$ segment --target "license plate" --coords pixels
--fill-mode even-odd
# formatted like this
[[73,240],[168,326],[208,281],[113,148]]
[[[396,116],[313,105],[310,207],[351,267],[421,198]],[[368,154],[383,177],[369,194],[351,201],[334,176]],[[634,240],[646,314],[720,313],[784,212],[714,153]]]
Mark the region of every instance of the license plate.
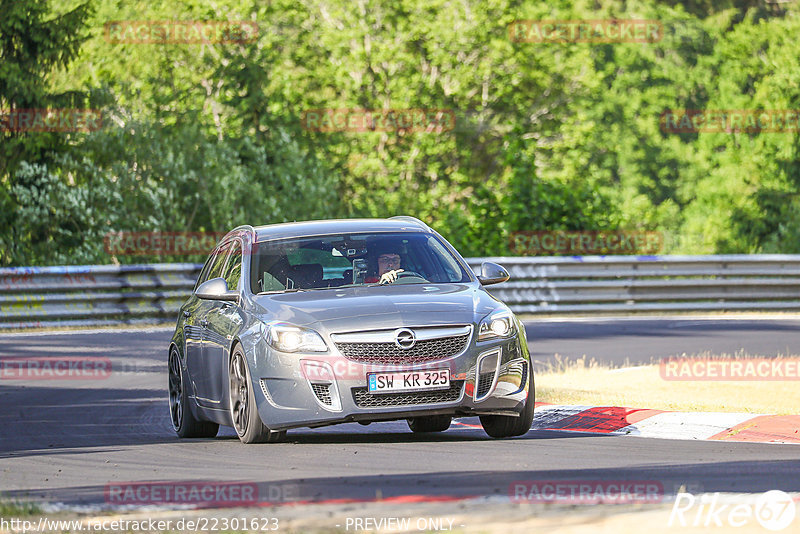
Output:
[[371,393],[383,393],[403,391],[417,391],[439,389],[446,389],[450,387],[449,369],[440,369],[436,370],[427,370],[396,372],[367,373],[368,391]]

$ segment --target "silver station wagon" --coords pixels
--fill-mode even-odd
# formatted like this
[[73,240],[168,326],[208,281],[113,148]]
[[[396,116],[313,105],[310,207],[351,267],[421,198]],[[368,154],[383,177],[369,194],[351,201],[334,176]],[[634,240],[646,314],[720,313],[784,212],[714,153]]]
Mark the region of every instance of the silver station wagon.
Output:
[[487,435],[499,438],[523,435],[532,427],[534,390],[530,357],[522,325],[508,307],[489,294],[483,286],[507,281],[509,274],[497,264],[483,263],[479,277],[445,239],[422,222],[409,216],[384,219],[327,220],[235,228],[222,239],[205,263],[192,295],[182,307],[169,349],[169,400],[172,424],[179,437],[214,437],[220,425],[232,426],[243,443],[276,442],[285,437],[287,429],[352,422],[367,423],[406,419],[412,432],[439,432],[448,429],[454,417],[478,416]]

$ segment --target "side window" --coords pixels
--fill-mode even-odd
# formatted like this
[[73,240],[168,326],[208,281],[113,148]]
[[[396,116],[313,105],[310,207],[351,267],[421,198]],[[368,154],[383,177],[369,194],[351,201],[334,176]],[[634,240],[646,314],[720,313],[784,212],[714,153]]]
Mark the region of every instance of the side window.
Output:
[[227,284],[229,290],[237,290],[241,276],[242,262],[242,247],[240,241],[234,241],[233,246],[230,252],[228,261],[226,265],[225,272],[223,276]]
[[211,265],[215,257],[214,251],[208,258],[205,263],[202,269],[194,287],[195,291],[199,285],[207,280],[208,273]]
[[212,254],[214,257],[212,265],[207,276],[207,280],[217,278],[222,276],[222,273],[231,243],[227,243],[217,248]]

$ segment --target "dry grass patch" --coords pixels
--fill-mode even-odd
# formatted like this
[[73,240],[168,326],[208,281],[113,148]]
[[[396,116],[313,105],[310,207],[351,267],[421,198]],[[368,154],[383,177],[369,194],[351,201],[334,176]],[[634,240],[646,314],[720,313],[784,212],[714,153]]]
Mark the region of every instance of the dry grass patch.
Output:
[[[666,380],[661,377],[658,361],[647,365],[614,367],[583,358],[572,360],[558,357],[552,362],[536,362],[536,381],[537,401],[558,404],[603,406],[619,406],[684,411],[738,412],[787,415],[797,413],[800,406],[800,382],[796,380],[778,381],[682,381]],[[691,356],[684,355],[680,358],[717,359],[744,359],[761,357],[740,353],[734,355],[704,353]],[[785,355],[778,358],[800,358],[794,355]]]

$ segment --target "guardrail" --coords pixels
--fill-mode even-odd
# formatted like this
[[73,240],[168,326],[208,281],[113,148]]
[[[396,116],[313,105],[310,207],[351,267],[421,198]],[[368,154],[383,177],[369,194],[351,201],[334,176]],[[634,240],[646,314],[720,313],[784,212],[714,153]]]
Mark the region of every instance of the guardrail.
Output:
[[190,294],[202,265],[196,264],[151,264],[147,265],[39,267],[0,268],[0,329],[51,326],[89,326],[165,322],[174,320],[180,307]]
[[470,266],[478,273],[481,261],[493,261],[507,268],[512,278],[507,283],[488,287],[492,294],[507,304],[517,313],[551,314],[567,313],[766,310],[800,310],[800,255],[719,255],[715,256],[624,256],[501,258],[469,259]]
[[[488,287],[491,292],[518,313],[543,314],[692,311],[765,310],[800,310],[800,255],[728,255],[724,256],[685,256],[521,257],[470,258],[468,263],[478,273],[482,261],[492,261],[506,267],[511,275],[510,282]],[[200,264],[152,264],[144,265],[0,268],[0,329],[61,325],[70,326],[171,322],[190,293],[201,268]]]

